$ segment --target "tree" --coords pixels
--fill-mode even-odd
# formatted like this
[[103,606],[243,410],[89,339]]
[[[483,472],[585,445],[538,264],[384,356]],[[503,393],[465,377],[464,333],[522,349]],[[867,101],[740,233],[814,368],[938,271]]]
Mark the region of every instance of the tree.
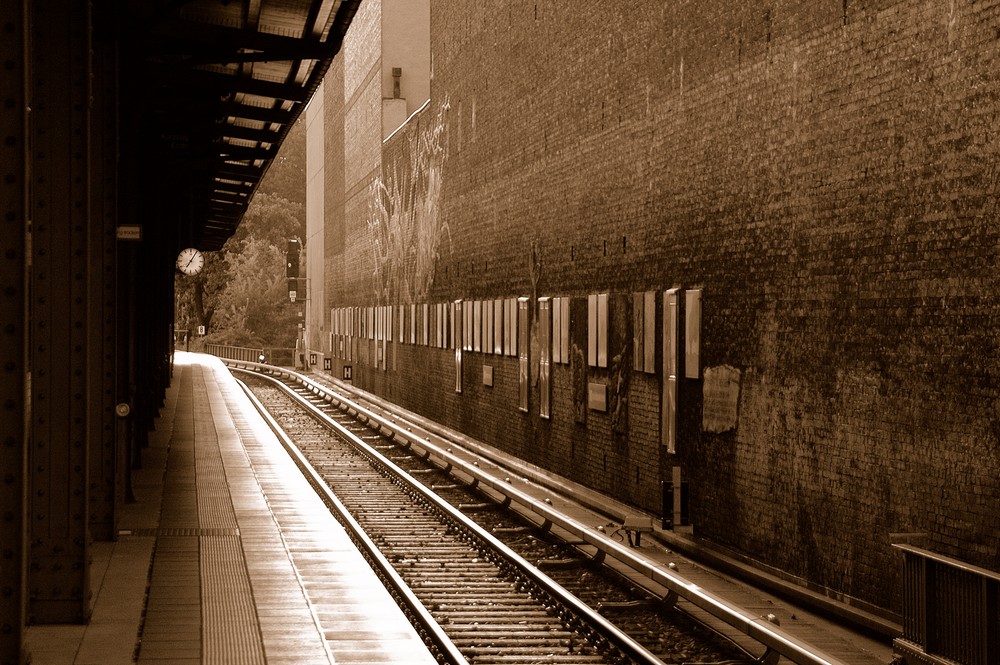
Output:
[[236,233],[226,242],[221,251],[207,254],[205,271],[193,278],[178,277],[177,299],[178,303],[177,328],[205,325],[210,335],[203,341],[240,346],[293,346],[297,334],[298,308],[288,301],[285,274],[285,254],[288,238],[302,235],[302,207],[282,198],[266,194],[258,194],[252,200]]
[[306,193],[305,154],[306,144],[305,119],[301,116],[291,128],[285,138],[278,153],[259,184],[256,195],[266,194],[283,198],[304,208]]
[[288,239],[304,236],[304,129],[298,127],[293,129],[250,203],[236,231],[219,252],[207,252],[205,270],[195,277],[177,276],[175,282],[176,303],[175,328],[193,330],[202,324],[209,333],[204,341],[231,345],[288,347],[293,345],[297,334],[298,306],[288,302],[285,275],[285,253]]

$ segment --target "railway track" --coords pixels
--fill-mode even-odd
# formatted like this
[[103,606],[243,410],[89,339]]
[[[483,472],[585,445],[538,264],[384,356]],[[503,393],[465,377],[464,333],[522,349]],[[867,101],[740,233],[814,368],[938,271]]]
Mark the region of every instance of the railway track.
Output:
[[[246,379],[253,391],[408,586],[465,659],[471,663],[749,663],[754,661],[686,616],[634,586],[529,521],[489,500],[470,483],[457,481],[440,468],[364,423],[357,411],[338,409],[295,383],[280,388],[257,376]],[[290,393],[310,406],[307,414]]]

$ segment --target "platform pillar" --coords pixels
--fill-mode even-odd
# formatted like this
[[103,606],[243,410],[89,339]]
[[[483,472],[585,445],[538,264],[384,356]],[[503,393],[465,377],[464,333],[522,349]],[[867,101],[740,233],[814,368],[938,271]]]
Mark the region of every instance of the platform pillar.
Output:
[[117,531],[117,513],[124,496],[124,470],[119,460],[115,414],[115,354],[116,326],[115,317],[117,198],[117,58],[111,35],[113,17],[108,3],[96,3],[94,7],[93,69],[90,166],[91,172],[91,208],[88,251],[87,401],[90,405],[88,427],[90,466],[90,527],[92,536],[98,540],[113,540]]
[[0,665],[18,665],[24,661],[23,649],[26,597],[26,521],[27,493],[26,472],[27,450],[26,422],[29,412],[26,391],[26,351],[25,346],[27,185],[26,124],[28,61],[26,50],[25,20],[28,5],[26,0],[0,0],[0,66],[0,187],[0,235],[3,251],[0,255],[0,407],[0,420],[4,423],[0,438]]
[[89,616],[88,447],[88,250],[90,211],[89,109],[91,68],[89,3],[72,0],[37,0],[31,3],[31,69],[32,109],[30,119],[32,183],[31,194],[30,336],[31,392],[29,499],[30,564],[28,574],[28,621],[32,623],[71,623],[85,621]]

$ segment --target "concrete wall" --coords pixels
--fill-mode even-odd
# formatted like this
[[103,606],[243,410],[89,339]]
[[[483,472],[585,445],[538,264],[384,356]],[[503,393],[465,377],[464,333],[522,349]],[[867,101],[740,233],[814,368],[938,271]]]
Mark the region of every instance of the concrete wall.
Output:
[[308,301],[305,312],[306,337],[305,342],[308,348],[328,352],[329,309],[326,305],[324,275],[325,254],[324,239],[326,179],[325,174],[326,161],[324,152],[325,140],[325,91],[322,83],[305,111],[306,133],[306,237],[304,241]]
[[[997,214],[1000,90],[997,76],[1000,6],[993,4],[789,1],[762,6],[723,2],[512,3],[431,3],[432,103],[387,143],[348,147],[343,248],[327,255],[327,271],[341,274],[328,295],[330,307],[540,296],[572,297],[571,338],[586,350],[588,294],[610,293],[609,367],[595,369],[579,363],[553,365],[552,418],[538,417],[539,387],[533,368],[529,412],[519,411],[517,357],[465,352],[463,393],[455,393],[455,351],[394,342],[398,371],[365,365],[373,342],[355,340],[354,381],[526,459],[658,513],[661,483],[679,464],[690,484],[694,533],[838,594],[898,610],[900,561],[889,546],[890,532],[927,532],[932,548],[990,568],[1000,548],[1000,368],[996,348],[998,317]],[[662,303],[656,308],[654,373],[632,371],[634,293],[672,288],[703,290],[697,379],[680,377],[676,455],[661,446]],[[719,376],[723,367],[738,378],[735,426],[724,431],[705,411],[706,376]],[[369,135],[364,66],[344,74],[347,142]],[[580,385],[608,385],[608,411],[581,410]],[[727,410],[714,381],[709,415]],[[351,38],[362,41],[366,19],[360,13]],[[537,325],[530,335],[532,367],[538,358]],[[493,386],[482,385],[483,365],[494,368]]]
[[[394,131],[430,97],[430,51],[429,42],[430,0],[382,0],[382,57],[383,135],[388,136]],[[393,75],[393,68],[398,68],[401,74],[399,78],[399,97],[395,97],[395,79]]]

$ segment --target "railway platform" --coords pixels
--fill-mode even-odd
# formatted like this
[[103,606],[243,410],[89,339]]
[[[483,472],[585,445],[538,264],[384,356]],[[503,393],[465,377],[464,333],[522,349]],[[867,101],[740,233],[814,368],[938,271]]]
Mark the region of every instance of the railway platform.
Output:
[[435,662],[416,633],[340,526],[311,489],[221,362],[211,356],[176,353],[173,381],[133,484],[136,500],[126,505],[115,542],[93,544],[93,612],[88,625],[31,626],[26,634],[33,665],[81,665],[218,663],[311,665],[378,662],[417,665]]

